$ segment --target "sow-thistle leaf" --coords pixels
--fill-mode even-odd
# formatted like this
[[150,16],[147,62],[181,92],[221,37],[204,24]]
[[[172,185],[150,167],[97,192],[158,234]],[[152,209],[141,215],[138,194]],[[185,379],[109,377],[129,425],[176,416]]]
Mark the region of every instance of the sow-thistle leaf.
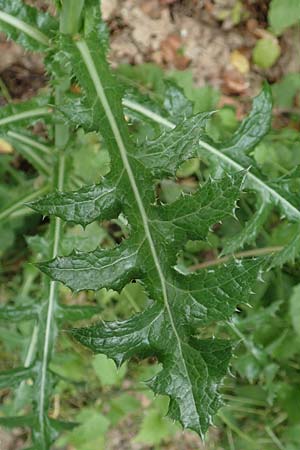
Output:
[[72,330],[74,337],[95,352],[103,353],[115,360],[117,366],[135,354],[143,357],[155,354],[164,367],[148,384],[157,393],[170,395],[169,416],[201,434],[205,432],[220,404],[217,386],[226,373],[231,353],[229,342],[212,339],[202,340],[192,336],[198,326],[229,318],[233,313],[238,301],[245,301],[245,295],[257,277],[257,271],[262,261],[245,261],[238,264],[232,263],[226,267],[219,268],[212,272],[206,270],[202,275],[194,274],[186,277],[180,286],[167,284],[168,294],[173,323],[165,306],[158,301],[144,311],[123,322],[102,323],[92,327]]
[[212,224],[219,222],[224,218],[234,211],[236,199],[237,199],[244,180],[245,173],[238,173],[231,176],[228,175],[219,180],[212,180],[208,182],[193,195],[185,195],[174,202],[173,203],[157,209],[158,215],[157,220],[153,220],[153,224],[171,245],[176,249],[176,243],[182,246],[182,242],[195,239],[205,239]]
[[205,128],[212,112],[202,113],[184,121],[180,124],[171,132],[165,132],[156,139],[152,141],[148,141],[143,147],[137,150],[137,157],[146,168],[150,170],[154,177],[174,176],[176,170],[182,162],[197,155],[199,144],[199,139],[202,135],[206,135]]
[[72,222],[85,226],[97,219],[102,220],[117,217],[120,211],[120,206],[116,194],[116,187],[111,187],[103,182],[102,184],[85,187],[75,192],[65,193],[58,192],[52,193],[41,199],[28,204],[29,207],[44,215],[48,214],[57,216],[68,222]]
[[52,38],[58,30],[58,23],[53,17],[46,13],[39,12],[36,8],[31,7],[27,5],[21,0],[0,0],[0,30],[5,32],[9,39],[14,40],[28,50],[33,51],[45,51],[49,46]]
[[254,99],[252,108],[249,114],[241,123],[237,130],[229,141],[222,144],[222,152],[224,153],[244,166],[254,165],[252,159],[247,159],[246,156],[261,140],[264,135],[269,131],[271,123],[272,113],[272,100],[270,87],[265,82],[262,92]]
[[139,275],[138,257],[139,251],[142,244],[129,244],[126,242],[114,249],[97,250],[89,253],[77,251],[68,257],[56,257],[53,261],[46,263],[39,263],[38,266],[43,272],[55,279],[62,282],[75,291],[86,290],[84,289],[97,290],[108,286],[114,289],[119,289],[132,279]]
[[[232,173],[243,170],[247,170],[245,179],[244,188],[256,193],[258,198],[258,209],[253,218],[246,224],[246,228],[225,245],[224,253],[228,254],[247,244],[252,243],[260,231],[267,217],[268,213],[272,208],[276,208],[282,216],[294,222],[300,222],[300,205],[298,191],[295,187],[295,178],[299,177],[299,172],[297,168],[292,173],[277,180],[269,181],[259,170],[254,159],[251,154],[251,150],[255,147],[269,130],[271,121],[272,101],[270,88],[265,84],[261,93],[254,99],[253,108],[229,141],[224,143],[215,143],[207,136],[201,136],[199,140],[198,155],[211,163],[214,173],[219,174],[223,172]],[[123,99],[123,104],[126,109],[126,114],[135,118],[144,116],[168,129],[175,129],[176,121],[170,116],[160,115],[154,105],[149,101],[142,104],[138,103],[138,98]],[[284,249],[283,253],[279,253],[273,261],[282,264],[289,260],[288,253]],[[296,251],[292,240],[290,250],[294,248],[293,253],[294,257]]]
[[[118,364],[134,355],[155,355],[162,362],[163,370],[149,382],[154,392],[170,395],[169,416],[203,435],[207,429],[219,405],[218,384],[226,372],[230,355],[230,344],[214,339],[202,340],[197,338],[198,328],[229,318],[239,303],[247,300],[262,264],[261,260],[232,261],[228,265],[194,274],[184,275],[175,269],[178,251],[190,237],[205,238],[209,227],[233,212],[246,173],[242,170],[233,176],[226,175],[221,179],[210,180],[194,195],[184,196],[172,205],[158,205],[155,193],[156,178],[167,175],[174,177],[180,163],[196,155],[199,145],[199,139],[205,139],[205,126],[211,113],[205,113],[185,120],[172,131],[166,132],[142,146],[135,146],[130,138],[127,125],[123,115],[121,92],[105,61],[105,49],[99,45],[99,29],[84,27],[85,36],[61,37],[62,47],[82,91],[82,104],[93,120],[87,125],[86,115],[65,106],[65,114],[70,118],[75,116],[78,125],[100,131],[111,156],[112,165],[110,174],[105,178],[105,183],[116,188],[114,196],[119,199],[121,210],[129,225],[129,238],[113,249],[99,250],[89,253],[77,252],[67,257],[61,257],[39,264],[41,270],[56,280],[62,281],[74,290],[107,288],[120,289],[132,279],[140,280],[153,302],[141,313],[123,322],[102,323],[90,329],[74,330],[74,334],[81,342],[95,350],[115,359]],[[83,223],[82,213],[75,212],[64,201],[76,203],[77,193],[56,194],[54,204],[49,205],[51,213],[61,215],[60,204],[65,217]],[[100,199],[96,215],[94,202],[88,202],[85,214],[100,217],[104,200]],[[39,205],[45,205],[49,198],[40,200]],[[215,366],[216,354],[219,359],[219,365]]]

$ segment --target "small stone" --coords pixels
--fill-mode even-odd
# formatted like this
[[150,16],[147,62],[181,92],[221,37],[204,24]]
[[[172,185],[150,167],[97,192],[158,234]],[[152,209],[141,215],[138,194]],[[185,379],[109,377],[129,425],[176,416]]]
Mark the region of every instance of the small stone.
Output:
[[115,12],[117,8],[118,4],[118,0],[102,0],[101,5],[102,17],[104,21],[111,19]]

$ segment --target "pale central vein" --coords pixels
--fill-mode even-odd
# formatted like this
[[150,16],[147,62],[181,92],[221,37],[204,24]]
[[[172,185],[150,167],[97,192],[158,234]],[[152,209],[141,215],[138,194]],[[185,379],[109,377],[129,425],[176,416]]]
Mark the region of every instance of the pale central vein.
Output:
[[52,112],[51,108],[47,107],[40,107],[42,108],[38,108],[26,111],[19,113],[13,114],[4,118],[0,119],[0,126],[6,125],[9,123],[15,122],[16,121],[25,120],[29,118],[42,116],[45,115],[51,114]]
[[10,25],[20,31],[23,32],[33,39],[42,44],[45,46],[49,46],[50,44],[50,39],[43,33],[42,32],[23,21],[19,19],[18,18],[4,12],[5,11],[0,11],[0,20]]
[[[145,233],[160,281],[161,285],[165,307],[167,311],[174,334],[176,338],[186,374],[187,377],[190,381],[181,345],[181,341],[178,333],[175,324],[171,309],[169,304],[167,291],[166,282],[159,260],[148,223],[148,218],[137,186],[133,172],[128,159],[125,145],[114,116],[105,93],[104,89],[88,47],[85,41],[82,40],[75,43],[82,57],[91,78],[100,101],[104,109],[118,147],[126,171],[130,182],[141,217]],[[194,404],[195,410],[197,410],[195,403]]]

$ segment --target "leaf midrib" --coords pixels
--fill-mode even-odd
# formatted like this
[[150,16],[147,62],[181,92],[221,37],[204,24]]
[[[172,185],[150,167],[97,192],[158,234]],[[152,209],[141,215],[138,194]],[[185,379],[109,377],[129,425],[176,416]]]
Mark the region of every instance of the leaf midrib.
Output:
[[[193,388],[186,365],[183,353],[180,337],[177,331],[171,309],[169,303],[167,292],[166,282],[152,237],[148,222],[148,218],[141,198],[138,189],[133,172],[128,159],[126,148],[124,143],[116,121],[113,114],[106,96],[103,86],[87,44],[84,39],[74,43],[79,51],[90,76],[100,102],[105,112],[120,153],[121,158],[123,162],[141,217],[146,238],[148,242],[156,269],[160,280],[165,308],[166,308],[172,329],[177,341],[179,350],[187,377],[191,386],[191,390],[193,393]],[[194,392],[192,397],[196,414],[198,414],[197,408],[194,399]]]
[[2,119],[0,119],[0,126],[6,125],[13,122],[30,118],[38,116],[41,116],[51,114],[52,112],[51,108],[47,107],[42,107],[40,108],[36,108],[26,111],[20,113],[12,114]]
[[50,44],[50,40],[47,35],[46,35],[30,25],[23,21],[3,11],[0,11],[0,21],[2,21],[12,26],[18,30],[23,32],[33,39],[42,44],[45,46],[49,46]]
[[[296,216],[300,221],[300,211],[293,205],[287,200],[283,197],[277,192],[248,170],[246,173],[246,178],[250,179],[254,183],[260,186],[264,190],[269,193],[269,195],[275,199],[286,209],[291,212],[288,217],[294,219]],[[139,104],[130,100],[123,99],[123,105],[128,108],[136,111],[151,119],[155,122],[160,124],[170,129],[174,129],[176,126],[176,124],[166,119],[158,114]],[[209,152],[215,155],[219,159],[225,161],[229,165],[233,167],[238,171],[246,170],[244,169],[246,168],[239,164],[213,146],[200,139],[199,140],[199,145],[206,149]]]

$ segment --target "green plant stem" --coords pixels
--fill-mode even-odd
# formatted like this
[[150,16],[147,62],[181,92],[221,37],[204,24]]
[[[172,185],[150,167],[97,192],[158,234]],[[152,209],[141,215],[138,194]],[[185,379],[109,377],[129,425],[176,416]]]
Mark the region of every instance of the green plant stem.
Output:
[[204,262],[193,265],[189,267],[189,271],[194,271],[207,268],[213,266],[223,264],[229,261],[230,259],[235,258],[257,257],[274,253],[281,251],[285,247],[281,246],[274,246],[272,247],[266,247],[253,249],[236,253],[235,254]]
[[227,400],[231,402],[235,402],[244,404],[248,404],[253,405],[257,407],[265,407],[266,405],[267,404],[263,401],[258,400],[254,400],[250,398],[240,397],[241,396],[237,397],[229,394],[222,394],[222,397],[226,400]]
[[[40,338],[43,338],[43,343],[39,342],[42,348],[40,355],[41,359],[41,365],[38,382],[39,384],[39,395],[37,405],[39,420],[39,426],[42,437],[46,434],[45,423],[48,406],[47,391],[49,381],[48,378],[48,364],[53,348],[55,337],[54,315],[57,299],[58,283],[54,281],[50,281],[45,325],[45,329],[42,324],[39,327]],[[61,237],[62,223],[60,218],[51,219],[50,228],[50,233],[52,244],[51,255],[52,259],[56,257],[58,253],[60,237]],[[62,190],[64,185],[65,163],[65,159],[63,151],[59,149],[57,164],[54,180],[54,187],[58,190]],[[43,319],[43,314],[41,316]]]
[[252,438],[240,430],[222,411],[223,410],[220,410],[217,415],[226,425],[240,437],[250,443],[253,444],[254,442]]
[[248,351],[248,352],[252,354],[255,359],[259,362],[260,362],[260,359],[256,349],[252,342],[248,340],[246,336],[239,330],[233,322],[229,322],[228,324],[229,326],[232,330],[240,339],[241,340]]
[[7,125],[11,123],[36,117],[40,118],[42,116],[49,115],[54,111],[49,107],[39,107],[41,108],[37,108],[27,111],[25,111],[21,113],[12,114],[11,116],[5,117],[2,119],[0,119],[0,126],[2,126]]
[[267,433],[270,437],[272,441],[276,446],[277,448],[281,450],[285,450],[285,447],[278,438],[275,434],[268,425],[267,427],[266,425],[265,429]]
[[[44,322],[39,324],[39,334],[42,339],[42,348],[38,356],[41,362],[41,366],[37,382],[39,386],[39,394],[37,404],[39,423],[39,432],[43,438],[43,442],[47,442],[48,432],[47,428],[49,403],[48,392],[51,385],[51,376],[48,370],[48,366],[55,342],[56,329],[54,316],[58,298],[58,282],[51,280],[49,286],[46,315],[41,317]],[[55,146],[57,153],[53,182],[53,189],[60,191],[63,190],[65,178],[65,156],[64,151],[69,139],[69,129],[67,125],[63,124],[56,124],[54,130],[55,142]],[[62,6],[62,10],[60,18],[60,31],[66,34],[76,32],[80,16],[84,1],[64,0]],[[62,222],[60,218],[56,217],[51,219],[50,224],[50,238],[52,243],[51,258],[55,258],[58,254],[60,241],[62,230]],[[55,93],[55,102],[57,106],[64,102],[64,93],[69,84],[68,80],[62,78],[58,80],[58,84]],[[44,450],[48,450],[46,446]]]
[[228,442],[229,444],[230,450],[236,450],[235,447],[233,438],[231,429],[227,427],[226,429]]
[[62,0],[62,8],[60,14],[60,31],[64,34],[75,34],[79,28],[81,15],[84,4],[84,0]]
[[11,131],[7,131],[7,136],[12,138],[22,143],[27,144],[33,148],[47,155],[51,155],[51,150],[49,147],[30,138],[29,137],[19,133]]
[[0,76],[0,90],[7,103],[10,103],[12,100],[8,89],[2,78]]
[[18,200],[7,207],[0,212],[0,222],[9,219],[9,218],[14,212],[18,211],[20,207],[24,205],[24,203],[30,202],[31,201],[41,196],[42,196],[49,191],[50,187],[51,186],[47,185],[41,188],[30,193],[18,199]]

